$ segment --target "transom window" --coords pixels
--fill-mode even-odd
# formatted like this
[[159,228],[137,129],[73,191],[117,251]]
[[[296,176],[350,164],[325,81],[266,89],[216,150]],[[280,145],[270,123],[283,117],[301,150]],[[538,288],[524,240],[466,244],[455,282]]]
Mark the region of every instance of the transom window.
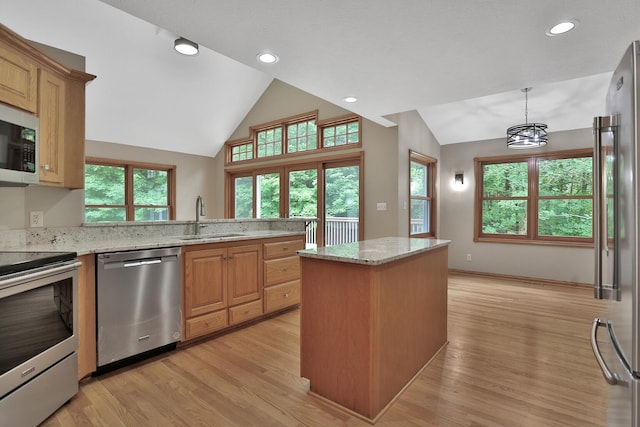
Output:
[[226,145],[226,165],[244,162],[256,161],[319,151],[361,147],[361,118],[356,115],[351,115],[325,120],[319,123],[316,111],[249,128],[251,136],[247,139],[228,141]]
[[498,241],[590,245],[593,241],[593,204],[592,151],[588,149],[544,154],[475,159],[476,169],[476,200],[475,241]]
[[175,219],[175,166],[165,165],[136,163],[105,159],[87,158],[85,166],[85,222],[136,221],[162,221]]

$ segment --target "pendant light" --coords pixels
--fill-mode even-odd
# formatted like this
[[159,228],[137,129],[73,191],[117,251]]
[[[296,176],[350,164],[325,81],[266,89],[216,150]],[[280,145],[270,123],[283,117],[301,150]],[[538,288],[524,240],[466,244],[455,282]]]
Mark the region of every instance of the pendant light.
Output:
[[528,93],[532,88],[525,88],[521,91],[525,93],[525,124],[516,125],[507,129],[507,148],[522,149],[540,147],[544,146],[548,143],[547,130],[547,125],[540,123],[528,123]]

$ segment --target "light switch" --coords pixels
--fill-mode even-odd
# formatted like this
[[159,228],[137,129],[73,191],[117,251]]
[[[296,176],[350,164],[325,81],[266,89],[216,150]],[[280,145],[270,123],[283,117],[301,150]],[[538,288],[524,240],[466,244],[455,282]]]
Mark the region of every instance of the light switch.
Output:
[[386,202],[378,202],[377,205],[377,210],[380,211],[385,211],[387,210],[387,206]]

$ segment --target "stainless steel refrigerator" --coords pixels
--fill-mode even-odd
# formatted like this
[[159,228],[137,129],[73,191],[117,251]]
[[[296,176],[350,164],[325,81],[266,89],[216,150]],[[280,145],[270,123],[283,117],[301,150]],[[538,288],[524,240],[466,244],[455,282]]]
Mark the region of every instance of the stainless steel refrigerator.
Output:
[[640,42],[636,41],[629,46],[613,76],[606,97],[606,116],[596,117],[594,121],[595,146],[594,153],[594,240],[596,261],[594,290],[596,298],[609,300],[604,316],[593,320],[591,342],[594,354],[609,386],[608,426],[640,426],[640,320],[638,314],[640,307],[639,273],[640,211],[640,155],[638,151],[639,91],[640,76],[638,66]]

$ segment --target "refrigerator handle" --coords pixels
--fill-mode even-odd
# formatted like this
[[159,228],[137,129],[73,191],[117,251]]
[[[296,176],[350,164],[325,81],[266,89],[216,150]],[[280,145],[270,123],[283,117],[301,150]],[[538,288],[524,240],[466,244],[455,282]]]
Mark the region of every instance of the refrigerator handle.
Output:
[[[594,266],[594,297],[597,299],[607,299],[614,295],[619,299],[616,292],[620,292],[615,287],[615,282],[613,288],[605,288],[603,284],[603,250],[609,257],[609,244],[608,231],[609,227],[607,191],[607,176],[606,163],[603,158],[603,149],[602,132],[614,132],[617,125],[617,116],[596,116],[593,125],[594,140],[593,163],[593,220],[594,227],[593,231],[595,259]],[[616,280],[617,275],[614,274],[614,283]],[[618,267],[615,263],[614,269]]]
[[617,385],[620,381],[620,377],[615,373],[610,370],[603,358],[598,346],[597,337],[597,331],[600,326],[607,326],[606,322],[602,321],[598,318],[595,318],[592,323],[591,336],[591,344],[592,350],[597,361],[600,367],[606,382],[612,385]]
[[[595,260],[594,264],[595,268],[594,273],[594,298],[603,299],[602,273],[601,236],[602,229],[601,224],[601,205],[602,201],[601,192],[602,181],[601,180],[602,174],[601,151],[602,145],[600,121],[601,117],[594,117],[593,129],[594,137],[593,166],[593,222],[594,228],[593,232]],[[596,332],[592,332],[592,347],[593,345],[593,334]]]

